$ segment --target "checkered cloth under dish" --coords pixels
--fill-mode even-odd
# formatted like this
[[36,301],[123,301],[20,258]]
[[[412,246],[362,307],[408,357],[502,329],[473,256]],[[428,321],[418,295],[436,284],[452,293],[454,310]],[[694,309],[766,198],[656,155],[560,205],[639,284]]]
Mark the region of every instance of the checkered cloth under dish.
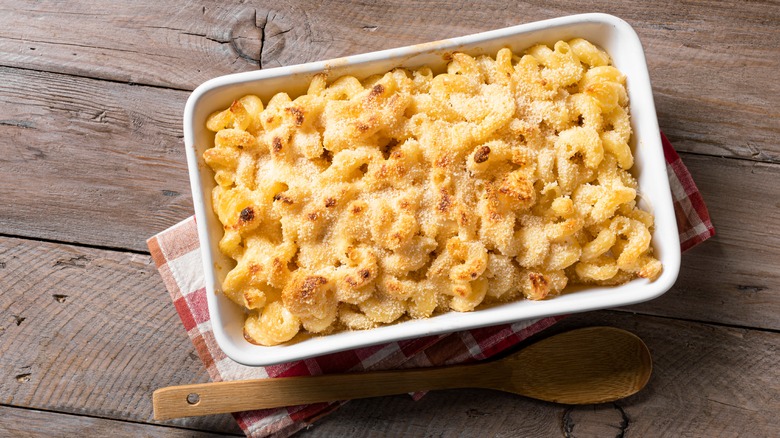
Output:
[[[422,367],[472,362],[492,357],[552,325],[563,317],[552,317],[466,331],[384,344],[322,356],[301,361],[265,367],[249,367],[238,364],[227,357],[216,344],[210,322],[195,219],[191,217],[148,239],[148,247],[185,328],[212,380],[219,381],[296,376],[359,371]],[[704,202],[688,171],[666,137],[662,135],[668,175],[675,206],[682,251],[689,249],[714,235],[714,231]],[[234,418],[249,437],[289,436],[343,405],[345,401],[236,413]]]

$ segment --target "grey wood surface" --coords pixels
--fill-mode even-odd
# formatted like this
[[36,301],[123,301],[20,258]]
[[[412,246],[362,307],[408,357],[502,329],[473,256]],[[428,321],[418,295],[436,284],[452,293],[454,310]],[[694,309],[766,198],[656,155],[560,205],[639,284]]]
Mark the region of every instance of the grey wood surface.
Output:
[[211,438],[228,435],[243,436],[240,430],[233,434],[226,432],[209,432],[184,428],[134,422],[122,420],[113,420],[84,415],[78,415],[5,406],[0,406],[0,436],[19,438],[45,436],[49,437],[58,436],[65,436],[97,437],[101,436],[122,437],[155,438]]
[[480,1],[460,2],[395,0],[384,2],[200,1],[0,1],[0,436],[204,436],[241,433],[230,415],[153,422],[150,393],[158,387],[208,381],[146,250],[145,239],[193,213],[182,143],[181,116],[189,91],[205,80],[223,74],[313,61],[450,37],[574,13],[601,11],[618,15],[634,26],[645,47],[661,127],[676,147],[703,193],[718,233],[714,239],[684,255],[680,278],[672,290],[657,300],[627,308],[571,316],[550,331],[606,323],[636,332],[649,344],[655,359],[655,373],[646,391],[611,406],[568,408],[487,391],[462,390],[432,393],[416,403],[404,395],[351,402],[301,435],[306,436],[366,435],[454,436],[779,436],[780,428],[773,412],[780,411],[778,347],[780,343],[780,81],[780,3],[773,1],[735,2]]
[[[583,326],[600,325],[616,326],[632,331],[645,340],[653,355],[654,373],[647,387],[635,395],[609,405],[568,407],[529,400],[506,394],[484,390],[445,391],[429,393],[422,400],[415,402],[404,396],[391,397],[351,402],[310,429],[311,436],[360,436],[370,430],[369,436],[384,436],[402,433],[412,436],[507,436],[519,437],[524,436],[621,436],[641,437],[664,436],[777,436],[780,432],[780,420],[775,414],[780,386],[779,334],[613,312],[602,311],[591,314],[571,316],[552,329],[550,333]],[[743,373],[733,373],[734,368],[741,368]]]

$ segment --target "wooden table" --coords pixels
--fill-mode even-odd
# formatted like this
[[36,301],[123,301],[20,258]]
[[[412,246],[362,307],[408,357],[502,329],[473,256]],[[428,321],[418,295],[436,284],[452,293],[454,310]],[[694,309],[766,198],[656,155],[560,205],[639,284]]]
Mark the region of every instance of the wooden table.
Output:
[[0,375],[0,436],[50,435],[203,436],[241,433],[230,415],[153,422],[150,393],[161,386],[208,381],[147,252],[146,238],[193,214],[182,140],[182,111],[190,90],[207,79],[228,73],[300,63],[444,38],[574,13],[604,11],[620,16],[634,26],[645,46],[661,127],[679,151],[703,193],[719,235],[684,255],[681,275],[675,287],[663,297],[643,305],[571,316],[553,330],[606,323],[631,330],[646,340],[655,358],[655,374],[646,390],[615,404],[571,408],[487,391],[467,390],[433,393],[416,403],[404,395],[353,402],[302,433],[311,436],[409,435],[414,436],[780,436],[780,153],[780,6],[779,2],[573,1],[387,2],[197,1],[0,1]]

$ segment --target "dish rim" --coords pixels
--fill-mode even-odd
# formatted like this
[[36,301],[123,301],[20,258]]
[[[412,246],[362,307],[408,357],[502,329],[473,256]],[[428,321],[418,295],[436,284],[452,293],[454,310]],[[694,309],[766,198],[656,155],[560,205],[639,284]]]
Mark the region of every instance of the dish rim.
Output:
[[[215,340],[224,353],[234,361],[250,366],[264,366],[303,359],[382,343],[545,317],[629,305],[657,298],[674,286],[680,267],[680,248],[671,194],[665,172],[666,168],[646,63],[641,43],[633,28],[619,17],[601,13],[588,13],[549,19],[438,41],[291,66],[231,74],[211,79],[198,86],[188,98],[184,113],[184,139],[205,279],[208,308]],[[641,64],[629,78],[628,94],[631,102],[632,126],[641,125],[643,134],[639,139],[635,128],[631,142],[648,150],[643,152],[642,166],[657,172],[660,167],[664,170],[663,177],[653,181],[653,193],[656,224],[653,237],[654,247],[662,246],[663,275],[652,283],[640,278],[612,289],[638,286],[642,293],[614,294],[611,301],[591,293],[609,288],[593,287],[539,302],[521,300],[442,319],[440,315],[424,320],[405,321],[364,331],[346,331],[309,339],[294,344],[269,347],[253,345],[239,337],[244,344],[238,345],[236,336],[228,334],[222,312],[225,301],[238,308],[222,294],[214,291],[217,284],[214,251],[219,251],[211,236],[210,224],[216,220],[210,206],[210,191],[203,187],[202,169],[207,173],[211,172],[203,163],[197,151],[195,126],[206,121],[195,121],[195,114],[199,104],[208,94],[229,87],[294,75],[308,75],[333,69],[357,68],[368,63],[379,63],[387,60],[456,49],[502,38],[510,39],[571,26],[588,24],[605,25],[624,40],[619,43],[633,47],[634,61]],[[516,317],[507,317],[506,312],[496,312],[495,309],[519,304],[532,310],[521,308]],[[642,108],[639,115],[634,114],[634,98],[641,94]],[[328,341],[310,342],[325,337]],[[671,234],[676,244],[670,245]],[[467,321],[459,324],[451,319]],[[580,295],[575,299],[569,299],[573,295]],[[608,53],[614,60],[616,54]]]

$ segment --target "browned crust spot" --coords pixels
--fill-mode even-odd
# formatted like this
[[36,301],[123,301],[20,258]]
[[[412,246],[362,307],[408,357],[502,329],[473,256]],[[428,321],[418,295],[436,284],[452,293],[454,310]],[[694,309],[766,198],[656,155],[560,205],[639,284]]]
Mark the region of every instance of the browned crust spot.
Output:
[[465,211],[460,211],[460,225],[465,226],[467,226],[469,222],[468,217],[468,216]]
[[449,194],[446,189],[442,188],[440,191],[441,195],[441,198],[437,207],[440,211],[444,212],[448,211],[452,204],[451,196]]
[[282,145],[281,138],[277,137],[274,137],[272,141],[272,148],[274,152],[280,152],[282,149]]
[[274,195],[273,200],[276,201],[280,201],[286,204],[293,204],[293,200],[290,198],[281,193],[277,193],[279,194]]
[[369,278],[371,274],[370,270],[367,269],[363,269],[358,272],[358,273],[363,280],[364,278],[364,280]]
[[300,108],[296,107],[289,107],[285,109],[285,110],[293,116],[294,122],[296,126],[300,126],[303,124],[304,120],[304,110]]
[[250,293],[248,290],[243,293],[243,297],[246,303],[248,308],[256,308],[263,298],[254,293]]
[[336,204],[336,200],[333,198],[329,198],[331,197],[325,199],[325,207],[329,208],[335,206]]
[[382,164],[379,169],[379,170],[376,174],[377,179],[383,179],[388,177],[390,173],[386,164]]
[[533,292],[535,298],[539,299],[543,298],[547,295],[549,283],[547,279],[544,275],[539,273],[531,272],[529,275],[529,279],[531,282]]
[[401,288],[399,284],[397,282],[393,281],[388,281],[385,285],[386,290],[390,292],[396,293],[400,293],[401,292]]
[[239,222],[242,223],[246,223],[252,221],[255,217],[255,213],[254,209],[250,206],[245,208],[240,212],[239,218]]
[[513,149],[512,154],[511,162],[516,165],[522,167],[526,166],[528,163],[526,154],[522,151],[518,150],[514,150]]
[[457,285],[459,286],[456,286],[452,289],[454,294],[463,298],[464,298],[468,295],[469,291],[467,287],[461,285]]
[[315,221],[319,219],[319,213],[317,212],[310,212],[312,213],[308,213],[306,217],[310,220],[313,221]]
[[502,194],[523,201],[527,201],[532,199],[534,190],[533,186],[527,179],[520,176],[511,177],[511,176],[505,180],[498,191]]
[[309,296],[314,292],[321,286],[327,283],[327,279],[321,276],[308,276],[301,285],[300,289],[301,297],[305,298]]
[[475,163],[482,163],[488,160],[491,151],[490,147],[486,146],[482,146],[482,147],[478,149],[475,153],[473,158]]
[[451,163],[451,159],[448,155],[444,155],[436,160],[434,164],[436,168],[437,167],[442,168],[449,166]]
[[385,89],[383,85],[381,84],[376,84],[372,89],[369,94],[368,98],[374,98],[384,93]]

